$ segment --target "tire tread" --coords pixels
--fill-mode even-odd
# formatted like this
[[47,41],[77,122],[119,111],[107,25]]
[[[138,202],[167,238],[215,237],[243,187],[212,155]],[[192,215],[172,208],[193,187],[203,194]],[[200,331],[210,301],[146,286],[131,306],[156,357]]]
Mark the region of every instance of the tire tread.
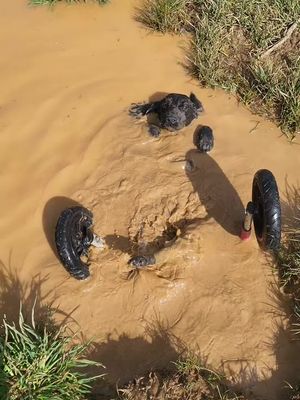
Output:
[[252,201],[256,206],[258,200],[255,196],[255,191],[258,190],[260,194],[264,214],[263,229],[261,236],[259,234],[256,223],[257,223],[256,217],[254,217],[254,225],[258,241],[261,247],[267,250],[276,250],[280,247],[281,233],[281,210],[279,194],[277,184],[273,174],[268,170],[262,169],[257,171],[253,179],[252,194]]
[[72,232],[70,232],[70,226],[74,219],[79,219],[83,217],[87,219],[90,225],[92,225],[92,213],[88,210],[82,207],[76,206],[67,209],[63,211],[59,218],[56,226],[55,237],[55,241],[59,258],[65,268],[70,275],[79,280],[82,280],[88,278],[90,274],[89,270],[88,265],[81,260],[78,254],[76,254],[73,248],[71,238]]

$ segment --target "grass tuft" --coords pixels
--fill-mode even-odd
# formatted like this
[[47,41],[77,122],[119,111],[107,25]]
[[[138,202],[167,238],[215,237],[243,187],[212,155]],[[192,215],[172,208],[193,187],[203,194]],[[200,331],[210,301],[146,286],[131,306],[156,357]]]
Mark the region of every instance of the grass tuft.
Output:
[[70,337],[64,336],[61,329],[56,332],[47,330],[47,328],[38,329],[35,324],[33,312],[31,325],[24,322],[22,312],[20,312],[18,327],[3,320],[5,335],[0,341],[0,359],[1,363],[0,386],[0,400],[64,400],[68,399],[77,400],[83,400],[90,391],[92,381],[101,376],[87,377],[81,370],[91,365],[101,366],[101,364],[84,359],[83,356],[87,349],[88,344],[72,344]]
[[145,25],[150,28],[164,33],[168,32],[179,33],[186,29],[185,22],[187,18],[186,14],[187,10],[187,6],[190,2],[190,0],[148,0],[142,7],[137,10],[137,15],[136,19]]
[[[137,19],[150,28],[162,32],[172,32],[176,33],[184,31],[192,32],[191,44],[187,56],[188,61],[187,66],[188,71],[204,85],[213,88],[222,88],[234,93],[247,105],[253,110],[276,121],[289,138],[293,138],[296,133],[300,131],[300,54],[299,50],[300,36],[299,30],[300,12],[300,3],[293,0],[268,0],[264,1],[226,0],[146,0],[139,10]],[[284,38],[287,40],[273,51],[272,47]],[[290,27],[294,27],[292,33],[288,33]]]

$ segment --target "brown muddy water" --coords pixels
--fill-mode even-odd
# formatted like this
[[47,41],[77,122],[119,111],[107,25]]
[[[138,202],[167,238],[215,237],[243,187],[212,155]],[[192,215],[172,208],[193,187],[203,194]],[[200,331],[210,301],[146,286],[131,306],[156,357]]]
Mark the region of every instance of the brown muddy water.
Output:
[[[251,113],[226,93],[203,89],[187,76],[180,63],[184,60],[179,39],[147,32],[134,21],[134,0],[114,1],[103,8],[92,4],[58,6],[53,9],[28,7],[25,0],[1,1],[0,8],[0,69],[1,73],[0,114],[1,187],[0,206],[1,312],[15,317],[21,300],[28,305],[35,296],[57,308],[59,319],[69,319],[85,338],[93,338],[96,346],[91,356],[107,365],[108,381],[121,383],[152,368],[165,367],[186,346],[199,352],[215,368],[222,368],[243,386],[268,399],[279,398],[284,379],[292,379],[298,350],[285,329],[286,323],[270,265],[254,239],[242,244],[237,236],[244,206],[250,198],[253,174],[262,167],[272,170],[280,187],[284,216],[288,215],[287,192],[298,185],[300,146],[289,144],[274,125]],[[92,251],[91,279],[83,282],[70,278],[58,261],[53,250],[54,227],[59,213],[75,201],[94,211],[95,231],[105,237],[109,248],[102,252]],[[203,103],[205,112],[198,120],[177,135],[164,133],[159,140],[148,136],[145,121],[132,121],[126,112],[132,102],[160,97],[161,93],[176,92],[189,94],[193,90]],[[158,253],[156,266],[128,277],[127,262],[130,256],[132,241],[137,239],[141,247],[159,237],[172,223],[178,227],[178,238]],[[215,149],[206,156],[194,152],[193,134],[198,124],[211,125],[215,134]],[[184,168],[186,156],[193,161],[197,169],[187,174]]]

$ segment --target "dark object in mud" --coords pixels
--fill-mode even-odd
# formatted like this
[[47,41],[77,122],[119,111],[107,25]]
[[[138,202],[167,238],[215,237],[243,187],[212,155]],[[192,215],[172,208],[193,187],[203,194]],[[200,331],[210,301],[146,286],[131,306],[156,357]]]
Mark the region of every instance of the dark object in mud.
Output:
[[156,262],[155,258],[153,255],[150,255],[146,256],[135,256],[130,259],[128,263],[128,264],[137,268],[142,268],[150,265],[154,265]]
[[195,165],[193,161],[191,160],[186,160],[185,166],[185,170],[189,173],[193,172],[195,169]]
[[87,263],[85,263],[81,260],[81,256],[88,256],[88,250],[93,240],[92,226],[93,222],[92,220],[93,216],[90,211],[80,206],[76,206],[67,209],[63,211],[58,220],[55,233],[55,241],[59,257],[66,270],[68,271],[70,275],[79,280],[82,280],[88,278],[90,274]]
[[204,152],[208,152],[212,150],[214,145],[214,139],[213,132],[211,128],[207,126],[201,126],[196,132],[195,134],[194,143],[199,151]]
[[131,106],[129,113],[132,117],[140,118],[151,113],[155,113],[158,119],[156,124],[149,124],[149,132],[151,136],[159,137],[161,128],[171,131],[177,131],[189,125],[192,121],[198,117],[203,108],[201,103],[192,92],[189,97],[185,95],[172,93],[163,98],[162,100],[148,103],[138,103]]
[[257,171],[253,179],[252,192],[252,201],[254,205],[254,213],[253,218],[256,236],[259,244],[264,250],[276,250],[280,247],[281,235],[281,210],[279,194],[277,184],[274,175],[268,170],[262,169]]

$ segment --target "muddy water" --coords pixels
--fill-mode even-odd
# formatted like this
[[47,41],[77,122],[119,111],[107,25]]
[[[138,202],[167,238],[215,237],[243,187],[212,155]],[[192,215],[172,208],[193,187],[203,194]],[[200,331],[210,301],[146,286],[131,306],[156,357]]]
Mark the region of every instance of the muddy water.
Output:
[[[226,94],[202,89],[183,72],[180,62],[183,58],[178,39],[151,34],[141,29],[133,19],[134,2],[125,0],[100,8],[95,5],[58,6],[54,10],[29,8],[23,0],[0,3],[0,68],[1,74],[0,115],[1,189],[0,248],[2,292],[1,311],[13,316],[20,300],[29,305],[35,296],[59,310],[59,319],[68,318],[85,337],[94,338],[95,348],[91,357],[106,363],[109,382],[124,381],[153,367],[163,367],[186,346],[198,351],[213,366],[223,368],[244,386],[269,399],[278,398],[283,379],[292,378],[290,367],[295,350],[284,330],[285,322],[278,300],[270,267],[254,239],[242,244],[237,236],[244,205],[250,198],[253,173],[260,168],[270,168],[277,178],[283,202],[287,196],[287,187],[298,186],[299,145],[290,145],[273,124],[253,115]],[[53,233],[57,217],[63,208],[78,202],[93,211],[96,231],[107,238],[108,250],[92,253],[91,278],[83,283],[69,278],[54,254]],[[162,93],[194,91],[204,104],[205,114],[178,135],[163,134],[159,140],[148,137],[144,121],[134,122],[127,116],[127,108],[131,102],[161,97]],[[171,224],[178,226],[177,239],[166,243],[166,247],[157,255],[157,265],[147,271],[129,273],[127,265],[133,242],[137,241],[142,251],[146,244],[161,236]],[[198,124],[211,125],[215,134],[215,149],[208,157],[194,152],[193,134]],[[191,159],[196,167],[192,172],[185,171],[185,158]]]

